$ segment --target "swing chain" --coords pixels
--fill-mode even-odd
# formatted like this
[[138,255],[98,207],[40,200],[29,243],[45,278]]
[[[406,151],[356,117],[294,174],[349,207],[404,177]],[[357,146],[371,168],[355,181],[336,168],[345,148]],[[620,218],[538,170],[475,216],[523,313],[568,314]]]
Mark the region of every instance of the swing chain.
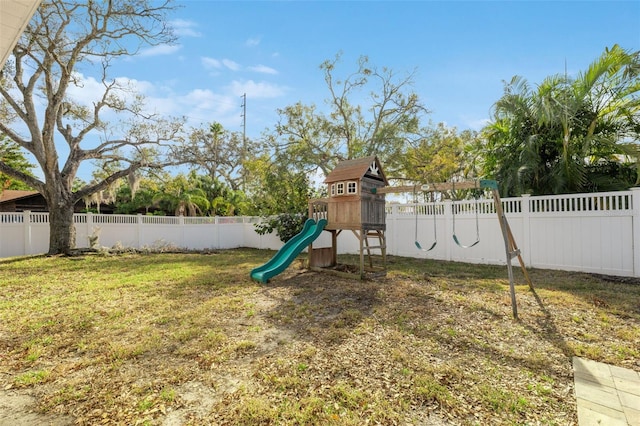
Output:
[[414,185],[414,192],[413,190],[414,200],[415,226],[414,243],[418,249],[426,252],[430,251],[437,245],[436,220],[436,212],[435,205],[432,206],[433,218],[433,223],[434,241],[428,249],[422,247],[418,240],[418,200],[417,195],[416,188]]
[[[475,201],[474,206],[476,226],[476,240],[472,244],[468,245],[463,245],[458,238],[456,232],[456,205],[452,203],[452,216],[453,238],[454,242],[460,247],[464,249],[470,248],[475,246],[480,242],[479,225],[479,199],[480,197],[479,192],[480,190],[476,188],[473,191]],[[455,198],[455,182],[452,182],[452,198]]]

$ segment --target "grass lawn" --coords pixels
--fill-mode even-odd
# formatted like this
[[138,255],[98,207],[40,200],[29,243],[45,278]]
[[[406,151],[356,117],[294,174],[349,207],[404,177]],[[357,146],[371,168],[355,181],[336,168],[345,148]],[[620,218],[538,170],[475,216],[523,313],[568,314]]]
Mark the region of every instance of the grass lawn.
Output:
[[536,270],[529,271],[536,290],[533,294],[516,273],[519,320],[512,320],[506,267],[461,264],[390,257],[388,277],[370,281],[358,281],[307,271],[296,264],[266,285],[250,281],[249,270],[267,261],[274,252],[242,249],[207,254],[132,254],[0,259],[0,424],[11,408],[1,400],[27,395],[41,420],[54,424],[243,425],[312,425],[415,424],[458,425],[577,424],[571,357],[576,355],[640,371],[640,284],[632,282],[614,282],[586,274]]

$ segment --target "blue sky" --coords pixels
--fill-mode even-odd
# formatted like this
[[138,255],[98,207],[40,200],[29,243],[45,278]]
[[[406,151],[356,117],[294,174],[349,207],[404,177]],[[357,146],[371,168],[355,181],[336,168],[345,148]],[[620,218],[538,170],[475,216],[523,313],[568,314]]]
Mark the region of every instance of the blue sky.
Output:
[[415,70],[413,89],[432,112],[429,119],[462,129],[479,129],[490,116],[491,106],[502,95],[503,81],[517,74],[536,84],[549,75],[565,72],[565,61],[569,75],[583,70],[608,47],[616,43],[629,50],[640,50],[640,1],[411,1],[259,1],[228,1],[182,0],[172,19],[180,38],[175,46],[159,46],[121,63],[114,69],[120,76],[136,80],[139,88],[158,111],[174,115],[186,115],[194,126],[218,120],[229,131],[242,131],[242,93],[247,95],[247,136],[258,139],[265,128],[272,128],[277,120],[276,110],[299,101],[321,107],[328,93],[319,64],[340,52],[344,55],[335,75],[343,77],[355,70],[357,57],[367,55],[373,65],[390,68],[401,75]]
[[[278,119],[277,110],[301,102],[326,112],[325,100],[329,95],[320,64],[342,52],[342,59],[334,74],[336,78],[343,78],[357,70],[357,58],[366,54],[373,66],[390,68],[401,77],[413,72],[413,90],[431,112],[427,119],[459,128],[479,130],[491,116],[491,107],[503,94],[503,82],[521,74],[533,86],[552,74],[568,72],[572,76],[583,70],[608,47],[617,44],[628,50],[640,51],[640,1],[254,1],[176,0],[179,7],[169,18],[179,37],[176,44],[156,46],[113,62],[109,77],[131,83],[147,100],[147,110],[169,116],[187,116],[189,127],[207,127],[208,122],[219,122],[230,132],[242,132],[242,95],[246,94],[246,134],[256,141],[268,129],[273,129]],[[79,102],[91,105],[104,91],[96,76],[86,73],[81,88],[71,88],[68,94]],[[90,182],[93,164],[82,164],[77,177]],[[65,159],[69,150],[59,143],[60,154]],[[102,117],[109,121],[118,120],[112,112]],[[97,143],[97,137],[88,138],[86,147]],[[81,74],[91,67],[80,67]]]

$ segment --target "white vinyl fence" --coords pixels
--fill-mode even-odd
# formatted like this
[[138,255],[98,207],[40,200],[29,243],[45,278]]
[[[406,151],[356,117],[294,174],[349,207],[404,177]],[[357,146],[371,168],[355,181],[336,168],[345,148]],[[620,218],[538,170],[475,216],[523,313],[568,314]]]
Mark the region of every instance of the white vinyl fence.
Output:
[[[628,191],[503,199],[503,208],[526,265],[532,267],[614,275],[640,277],[640,187]],[[504,243],[492,199],[418,204],[387,204],[387,252],[392,255],[487,264],[505,264]],[[254,225],[261,219],[252,217],[167,217],[136,215],[105,215],[88,213],[75,215],[78,247],[89,246],[89,236],[98,235],[98,245],[109,247],[158,248],[169,246],[190,249],[228,249],[242,247],[276,250],[283,245],[275,234],[261,236],[254,232]],[[43,253],[48,250],[49,228],[47,213],[0,213],[0,258]],[[338,253],[358,253],[358,239],[350,231],[343,231],[338,238]],[[454,226],[459,242],[463,245],[471,245],[479,232],[480,243],[470,248],[462,248],[453,241]],[[329,233],[323,233],[313,247],[330,246]],[[415,247],[416,238],[424,249],[437,242],[433,250],[426,252]]]
[[[633,241],[640,241],[640,188],[636,190],[620,192],[513,198],[503,200],[503,207],[517,245],[527,266],[545,269],[554,269],[623,276],[640,276],[640,247]],[[418,205],[418,240],[422,248],[429,248],[434,240],[438,242],[432,251],[426,252],[418,250],[414,243],[416,231],[414,206],[408,205],[391,206],[392,213],[387,216],[387,232],[388,244],[396,255],[475,263],[506,264],[504,242],[492,199],[478,201],[448,202],[432,205]],[[454,223],[457,237],[462,245],[471,245],[476,239],[476,223],[480,238],[480,243],[470,248],[460,248],[453,240]],[[433,232],[434,219],[436,223],[436,237]]]

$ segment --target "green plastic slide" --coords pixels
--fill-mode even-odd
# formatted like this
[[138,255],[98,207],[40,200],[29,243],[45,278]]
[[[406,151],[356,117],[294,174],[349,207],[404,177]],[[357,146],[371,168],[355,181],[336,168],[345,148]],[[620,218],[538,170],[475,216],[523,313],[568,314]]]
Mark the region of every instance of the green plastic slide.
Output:
[[283,272],[300,253],[306,247],[318,237],[327,224],[327,219],[321,219],[317,222],[312,219],[308,219],[305,223],[302,231],[286,242],[282,248],[265,264],[252,270],[250,275],[252,279],[266,284],[271,278]]

